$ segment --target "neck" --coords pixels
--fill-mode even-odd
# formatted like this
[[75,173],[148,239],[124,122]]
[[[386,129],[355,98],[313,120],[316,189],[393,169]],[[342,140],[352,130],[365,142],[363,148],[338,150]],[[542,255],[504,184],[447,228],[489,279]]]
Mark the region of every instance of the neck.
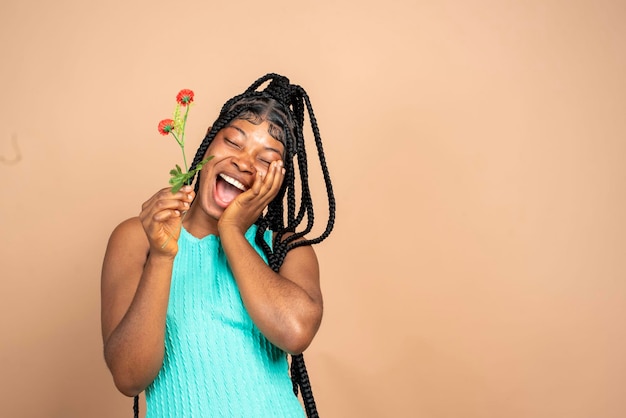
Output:
[[217,225],[218,220],[211,217],[201,209],[200,205],[192,204],[184,219],[183,224],[184,227],[189,233],[197,238],[204,238],[205,236],[212,235],[219,236]]

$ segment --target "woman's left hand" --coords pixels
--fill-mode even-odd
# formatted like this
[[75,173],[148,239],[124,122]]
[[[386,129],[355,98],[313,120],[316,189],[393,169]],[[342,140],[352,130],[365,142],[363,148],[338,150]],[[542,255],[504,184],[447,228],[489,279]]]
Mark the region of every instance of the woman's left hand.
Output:
[[258,218],[271,201],[275,198],[279,191],[283,181],[285,172],[282,161],[279,160],[272,162],[266,174],[261,173],[257,173],[254,183],[250,189],[240,194],[223,212],[218,222],[218,229],[221,233],[226,228],[234,227],[244,234]]

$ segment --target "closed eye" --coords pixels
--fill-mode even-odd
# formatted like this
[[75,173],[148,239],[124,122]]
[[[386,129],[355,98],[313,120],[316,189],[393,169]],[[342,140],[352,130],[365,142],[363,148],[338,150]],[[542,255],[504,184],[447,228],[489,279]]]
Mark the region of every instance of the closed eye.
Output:
[[239,144],[225,137],[224,140],[228,145],[238,148],[240,148]]

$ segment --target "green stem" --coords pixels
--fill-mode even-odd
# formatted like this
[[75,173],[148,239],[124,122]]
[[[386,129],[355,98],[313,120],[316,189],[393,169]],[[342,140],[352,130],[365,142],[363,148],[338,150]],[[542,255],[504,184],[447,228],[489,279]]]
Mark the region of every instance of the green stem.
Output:
[[188,172],[188,168],[186,158],[185,152],[184,135],[184,129],[185,121],[183,124],[181,139],[179,140],[178,136],[177,136],[174,131],[170,132],[175,139],[179,145],[182,151],[185,169],[185,172]]
[[186,123],[188,115],[189,110],[191,105],[191,103],[190,103],[186,105],[186,110],[183,121],[183,133],[182,131],[183,137],[183,142],[184,140],[184,135]]
[[185,169],[186,174],[188,171],[187,161],[186,159],[184,143],[182,145],[181,143],[181,148],[183,156],[184,163]]
[[172,131],[170,132],[175,139],[176,141],[181,147],[184,146],[184,141],[182,144],[181,142],[178,138],[174,131]]
[[183,157],[185,168],[185,172],[188,172],[188,168],[187,164],[186,157],[184,150],[185,140],[185,131],[186,123],[190,107],[191,107],[191,103],[186,104],[186,109],[183,121],[182,131],[181,138],[181,148],[183,153]]

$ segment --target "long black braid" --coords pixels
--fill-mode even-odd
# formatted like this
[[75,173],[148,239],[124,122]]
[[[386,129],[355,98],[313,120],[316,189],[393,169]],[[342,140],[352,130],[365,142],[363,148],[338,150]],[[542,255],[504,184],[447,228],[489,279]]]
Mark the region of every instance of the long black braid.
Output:
[[[296,247],[320,243],[332,232],[335,218],[335,200],[321,140],[318,124],[308,95],[302,87],[291,84],[288,78],[274,73],[270,73],[258,79],[243,93],[228,100],[223,106],[217,119],[210,128],[198,149],[189,170],[196,167],[205,157],[208,148],[218,132],[236,119],[245,119],[255,123],[267,121],[270,127],[269,133],[284,144],[285,154],[283,161],[285,170],[285,175],[282,186],[274,200],[269,204],[266,212],[254,223],[258,226],[255,241],[263,250],[273,271],[278,272],[288,252]],[[316,148],[326,188],[329,212],[328,219],[324,231],[317,237],[308,239],[304,237],[311,232],[314,226],[314,211],[308,176],[308,163],[303,132],[305,109],[312,129]],[[316,407],[303,355],[291,355],[291,377],[295,396],[300,391],[308,418],[319,417]],[[273,244],[271,248],[263,239],[264,233],[268,229],[274,232]],[[300,186],[300,206],[297,205],[296,174],[294,159],[297,163]],[[138,418],[137,396],[135,398],[134,409],[136,418]],[[257,90],[269,80],[269,85],[262,91]],[[194,190],[198,193],[200,172]],[[306,225],[303,229],[299,227],[306,217]],[[286,220],[284,204],[285,196],[287,201]]]

